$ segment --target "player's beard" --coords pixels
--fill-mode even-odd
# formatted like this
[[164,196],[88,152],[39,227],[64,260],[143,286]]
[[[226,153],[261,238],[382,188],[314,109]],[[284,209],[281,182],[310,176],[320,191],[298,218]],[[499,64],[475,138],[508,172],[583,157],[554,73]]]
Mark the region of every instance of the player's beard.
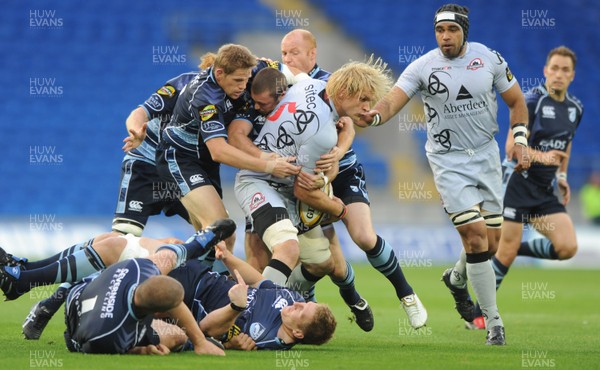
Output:
[[454,59],[458,57],[461,53],[463,49],[464,45],[464,44],[458,48],[456,52],[448,51],[447,52],[442,49],[441,48],[442,53],[446,58],[450,59]]

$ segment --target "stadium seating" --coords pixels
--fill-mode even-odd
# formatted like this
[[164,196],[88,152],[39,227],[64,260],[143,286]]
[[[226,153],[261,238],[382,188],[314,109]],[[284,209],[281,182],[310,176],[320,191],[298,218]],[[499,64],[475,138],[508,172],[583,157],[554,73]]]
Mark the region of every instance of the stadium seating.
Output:
[[[0,84],[4,87],[0,144],[4,150],[0,186],[0,215],[30,215],[36,213],[49,213],[71,215],[112,214],[118,186],[122,139],[126,136],[124,121],[131,110],[166,80],[180,73],[196,69],[199,53],[215,49],[222,43],[235,41],[237,35],[248,30],[273,30],[273,11],[257,0],[200,4],[182,0],[131,2],[114,0],[77,2],[32,0],[27,2],[12,1],[2,5],[3,20],[0,24],[0,45],[4,51]],[[510,62],[516,76],[541,77],[541,68],[545,55],[550,48],[565,43],[581,55],[588,50],[593,28],[575,27],[570,25],[597,22],[599,11],[590,0],[570,2],[571,12],[562,12],[560,8],[539,0],[527,6],[533,9],[549,9],[550,16],[556,18],[556,31],[521,29],[521,3],[512,0],[501,5],[492,2],[472,4],[471,39],[483,42],[498,49]],[[424,46],[426,50],[435,47],[432,29],[432,8],[428,5],[406,7],[393,0],[384,0],[374,3],[336,0],[311,1],[366,49],[382,55],[398,73],[407,65],[399,60],[399,46]],[[582,183],[594,162],[593,152],[600,129],[591,118],[598,116],[598,106],[586,100],[600,83],[600,75],[592,71],[593,58],[582,58],[577,69],[578,77],[571,90],[587,104],[582,129],[576,139],[570,171],[572,182],[576,187]],[[358,141],[356,146],[364,163],[368,163],[369,184],[387,184],[387,163]],[[156,63],[155,47],[175,46],[180,62]],[[38,149],[54,153],[48,162],[36,161],[35,154]],[[57,27],[34,27],[40,16],[55,23]],[[36,93],[40,81],[55,94]],[[225,181],[232,181],[232,169],[223,171]],[[506,111],[499,116],[502,122],[506,122]]]

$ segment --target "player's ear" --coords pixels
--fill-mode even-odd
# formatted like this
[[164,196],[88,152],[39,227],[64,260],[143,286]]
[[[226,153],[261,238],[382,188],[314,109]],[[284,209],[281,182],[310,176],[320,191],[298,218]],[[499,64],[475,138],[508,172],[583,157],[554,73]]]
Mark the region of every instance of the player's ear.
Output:
[[299,329],[293,329],[292,332],[293,336],[298,339],[303,339],[304,335],[303,331]]
[[224,77],[225,73],[223,69],[221,68],[215,68],[215,77],[219,80],[220,80]]

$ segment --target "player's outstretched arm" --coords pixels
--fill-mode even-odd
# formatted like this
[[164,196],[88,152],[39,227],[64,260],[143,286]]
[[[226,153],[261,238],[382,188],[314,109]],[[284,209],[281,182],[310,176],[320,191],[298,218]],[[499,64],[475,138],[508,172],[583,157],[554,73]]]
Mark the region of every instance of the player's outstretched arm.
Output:
[[226,247],[224,242],[220,242],[215,248],[215,257],[223,262],[233,276],[235,276],[236,269],[247,285],[253,287],[257,287],[261,281],[265,280],[264,276],[249,264],[232,254]]
[[262,172],[271,174],[276,177],[283,178],[297,174],[300,168],[288,162],[284,159],[278,159],[266,161],[255,157],[249,156],[244,152],[227,143],[223,137],[216,137],[206,141],[206,144],[211,154],[212,159],[217,162],[225,164],[241,169],[245,169],[257,172]]
[[253,143],[248,136],[252,129],[252,124],[246,120],[240,119],[234,119],[228,127],[228,143],[231,145],[256,158],[261,158],[262,151],[257,147]]
[[148,116],[145,110],[141,107],[138,107],[131,112],[126,121],[126,127],[129,134],[130,135],[123,140],[124,144],[122,150],[126,152],[134,149],[140,145],[145,138],[148,119]]
[[180,304],[174,308],[168,311],[169,316],[175,320],[177,326],[184,330],[194,347],[194,352],[197,354],[204,354],[225,356],[224,351],[205,339],[204,335],[200,329],[188,307],[181,301]]
[[395,86],[378,102],[377,102],[373,109],[365,113],[361,114],[360,120],[354,123],[360,127],[377,126],[386,123],[389,119],[395,115],[407,104],[410,99],[408,95],[403,90],[396,86]]
[[228,292],[228,294],[231,304],[225,306],[211,312],[199,323],[201,331],[206,335],[214,337],[218,337],[224,334],[234,325],[235,321],[241,312],[247,308],[247,301],[248,287],[237,270],[233,270],[238,284],[234,285]]

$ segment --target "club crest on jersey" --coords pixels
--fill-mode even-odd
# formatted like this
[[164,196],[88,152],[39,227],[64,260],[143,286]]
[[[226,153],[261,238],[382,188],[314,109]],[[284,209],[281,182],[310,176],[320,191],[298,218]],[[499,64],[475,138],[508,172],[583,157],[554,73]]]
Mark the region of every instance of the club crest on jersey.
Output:
[[250,211],[253,211],[261,206],[266,200],[265,196],[260,192],[256,192],[252,197],[252,199],[250,205]]
[[262,324],[255,322],[251,324],[249,332],[250,336],[255,340],[259,338],[264,332],[265,331],[265,327]]
[[472,60],[471,60],[468,65],[467,68],[469,70],[476,70],[483,67],[484,65],[481,59],[480,58],[476,58]]
[[576,119],[576,115],[577,111],[575,107],[569,107],[568,110],[568,114],[569,120],[573,123],[574,123]]
[[213,105],[208,105],[198,112],[202,121],[207,121],[217,113],[217,108]]

